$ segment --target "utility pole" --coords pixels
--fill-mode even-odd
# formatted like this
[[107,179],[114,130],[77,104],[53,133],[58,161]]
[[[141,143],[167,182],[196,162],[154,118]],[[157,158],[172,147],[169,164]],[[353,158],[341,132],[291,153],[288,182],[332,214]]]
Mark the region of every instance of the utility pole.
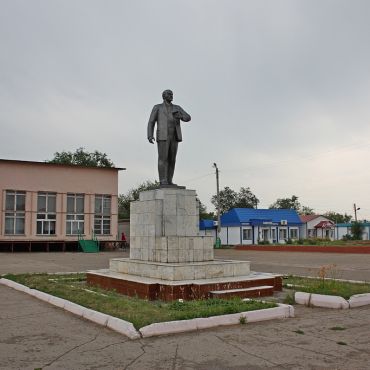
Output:
[[216,170],[216,178],[217,196],[217,234],[218,238],[221,230],[220,215],[220,207],[219,188],[219,170],[216,163],[214,163],[213,166]]
[[353,206],[354,207],[355,221],[356,223],[357,221],[357,211],[361,209],[358,207],[358,209],[355,202]]

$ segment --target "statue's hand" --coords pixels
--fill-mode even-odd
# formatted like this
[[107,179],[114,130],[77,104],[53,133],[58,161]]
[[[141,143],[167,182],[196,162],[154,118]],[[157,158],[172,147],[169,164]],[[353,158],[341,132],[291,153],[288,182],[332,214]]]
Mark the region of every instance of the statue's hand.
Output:
[[175,111],[174,113],[173,111],[173,117],[176,119],[181,119],[181,113],[179,111]]
[[155,137],[149,137],[148,140],[151,144],[154,144],[155,139],[153,138]]

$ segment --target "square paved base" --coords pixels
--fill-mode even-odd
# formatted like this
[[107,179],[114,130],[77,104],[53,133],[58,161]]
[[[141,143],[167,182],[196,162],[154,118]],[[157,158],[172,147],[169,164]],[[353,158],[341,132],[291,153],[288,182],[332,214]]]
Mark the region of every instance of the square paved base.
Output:
[[252,272],[245,276],[221,278],[190,280],[174,281],[166,281],[159,279],[141,277],[133,275],[118,273],[107,270],[88,271],[87,276],[87,283],[91,285],[98,286],[105,289],[113,289],[120,293],[130,296],[136,296],[144,299],[170,301],[180,299],[190,300],[195,299],[203,299],[210,298],[211,291],[257,287],[263,285],[269,285],[273,286],[275,291],[282,290],[282,279],[281,275]]
[[120,273],[150,278],[173,281],[201,279],[222,278],[245,276],[250,273],[250,261],[220,260],[216,260],[200,262],[184,263],[164,263],[147,261],[135,260],[128,258],[115,258],[110,260],[110,271]]

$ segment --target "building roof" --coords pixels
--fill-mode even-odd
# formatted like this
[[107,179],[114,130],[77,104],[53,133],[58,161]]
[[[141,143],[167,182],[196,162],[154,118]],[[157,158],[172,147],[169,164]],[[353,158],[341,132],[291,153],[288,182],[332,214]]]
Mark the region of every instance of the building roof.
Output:
[[248,223],[261,224],[271,222],[280,224],[282,220],[287,221],[287,225],[288,224],[300,225],[302,223],[296,211],[292,209],[265,209],[243,208],[234,208],[229,211],[221,216],[221,226],[239,226],[243,223]]
[[333,222],[329,220],[330,221],[320,221],[316,226],[315,224],[314,228],[329,229],[334,227],[335,226],[334,222]]
[[[352,225],[352,223],[339,223],[334,225],[336,226],[334,227],[351,227]],[[361,226],[370,226],[370,222],[360,222]]]
[[120,171],[122,170],[126,170],[126,168],[114,167],[102,167],[86,166],[70,164],[64,164],[54,163],[35,161],[15,160],[5,159],[1,159],[0,157],[0,164],[1,162],[10,163],[31,164],[43,165],[48,166],[74,167],[83,168],[90,168],[95,169],[93,168],[108,170],[116,170]]
[[211,229],[215,228],[215,225],[214,220],[210,219],[201,219],[199,223],[199,229],[202,230]]
[[302,223],[306,223],[311,221],[315,219],[316,218],[320,217],[321,215],[312,214],[310,215],[301,215],[299,216]]

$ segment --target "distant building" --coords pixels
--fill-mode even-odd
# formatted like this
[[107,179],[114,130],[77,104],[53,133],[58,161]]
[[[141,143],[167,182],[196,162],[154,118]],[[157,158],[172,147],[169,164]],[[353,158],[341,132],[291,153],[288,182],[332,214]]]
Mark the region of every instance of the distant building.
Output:
[[201,219],[199,223],[199,235],[203,236],[208,235],[214,236],[215,239],[217,235],[217,225],[216,221],[209,219]]
[[83,166],[52,164],[43,162],[37,162],[0,159],[0,204],[2,204],[0,222],[0,248],[13,248],[18,245],[26,246],[26,250],[41,244],[48,250],[58,244],[65,250],[67,244],[72,242],[77,243],[79,233],[86,239],[92,239],[92,233],[96,234],[99,241],[117,240],[118,210],[118,172],[122,168],[83,167]]
[[258,244],[259,241],[274,243],[286,243],[286,240],[291,239],[295,240],[300,238],[300,230],[302,223],[296,211],[289,209],[264,209],[242,208],[234,208],[221,216],[221,229],[220,236],[222,244],[231,245],[239,245]]
[[319,238],[335,240],[335,223],[327,218],[321,215],[301,215],[300,217],[301,223],[302,221],[301,234],[302,238]]
[[[335,239],[340,240],[346,235],[348,235],[352,236],[352,232],[351,230],[352,224],[350,223],[339,223],[335,225]],[[370,222],[363,222],[361,223],[362,229],[362,240],[369,240],[370,230]]]

